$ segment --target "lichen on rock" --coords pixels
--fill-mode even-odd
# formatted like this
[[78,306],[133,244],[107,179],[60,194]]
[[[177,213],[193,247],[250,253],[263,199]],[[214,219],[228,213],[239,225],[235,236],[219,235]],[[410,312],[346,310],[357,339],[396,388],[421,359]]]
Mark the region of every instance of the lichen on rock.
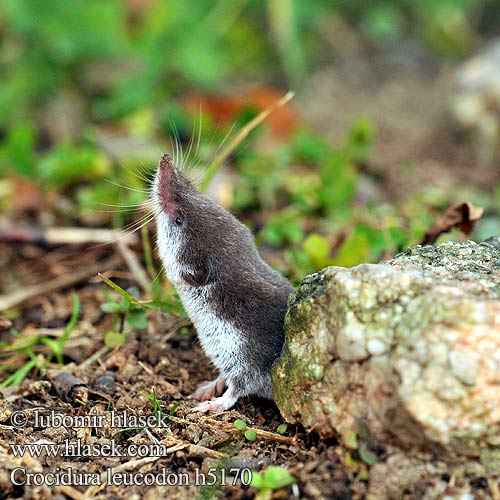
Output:
[[305,278],[298,290],[291,296],[285,321],[286,339],[282,355],[273,368],[273,380],[275,400],[284,418],[291,422],[299,422],[323,436],[346,436],[355,430],[357,419],[364,419],[374,438],[403,447],[416,447],[441,454],[448,453],[474,457],[488,456],[490,467],[500,439],[500,251],[493,245],[473,242],[455,243],[448,242],[434,247],[415,247],[382,264],[363,264],[350,269],[330,267]]

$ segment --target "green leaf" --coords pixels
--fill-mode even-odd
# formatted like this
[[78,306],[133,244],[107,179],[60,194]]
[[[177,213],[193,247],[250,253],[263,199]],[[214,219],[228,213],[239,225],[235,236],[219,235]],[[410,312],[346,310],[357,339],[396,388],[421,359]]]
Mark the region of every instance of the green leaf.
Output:
[[369,241],[365,234],[355,233],[346,239],[340,248],[333,260],[334,265],[342,267],[351,267],[364,262],[370,255],[371,251]]
[[349,469],[355,470],[358,466],[358,465],[357,461],[353,458],[352,453],[349,451],[348,450],[345,454],[344,458],[346,467]]
[[77,64],[83,57],[84,61],[118,55],[118,51],[125,42],[126,10],[122,8],[119,2],[103,2],[96,0],[73,0],[70,5],[62,0],[44,0],[43,2],[31,1],[6,2],[3,14],[12,28],[19,32],[18,36],[29,35],[34,45],[43,47],[43,54],[47,59],[46,64],[55,67],[60,65]]
[[393,41],[400,37],[404,21],[402,14],[402,10],[399,5],[395,6],[387,2],[379,5],[375,5],[371,8],[366,10],[363,21],[364,27],[371,37],[383,43],[388,43],[389,41]]
[[287,425],[286,423],[282,423],[277,427],[276,432],[281,435],[284,435],[287,430]]
[[104,341],[105,345],[110,348],[113,348],[121,346],[125,344],[126,338],[124,334],[116,332],[109,332],[105,334]]
[[153,403],[153,409],[156,415],[157,414],[161,414],[162,410],[161,405],[158,399],[155,387],[152,387],[151,394],[145,393],[140,394]]
[[296,157],[300,161],[304,161],[311,165],[316,165],[326,159],[331,151],[331,149],[325,139],[319,135],[315,134],[303,129],[297,132],[294,138],[293,146]]
[[255,471],[252,473],[251,486],[256,488],[260,490],[264,487],[264,478],[262,474]]
[[140,310],[133,310],[128,312],[125,319],[126,323],[134,328],[139,329],[146,329],[148,325],[148,321],[145,315],[144,309]]
[[296,478],[291,474],[283,467],[279,466],[269,466],[264,473],[264,486],[270,489],[275,490],[285,487],[296,482]]
[[374,465],[377,461],[377,457],[374,453],[367,449],[363,446],[358,447],[358,453],[361,460],[367,465]]
[[357,475],[356,474],[356,479],[360,481],[368,481],[369,477],[369,475],[367,467],[365,465],[361,465],[363,466],[359,467],[359,471]]
[[329,242],[324,236],[316,233],[312,233],[307,237],[302,246],[309,258],[316,268],[322,268],[331,264],[331,260],[329,256],[331,249]]
[[183,402],[178,402],[174,403],[169,411],[169,415],[172,416],[174,416],[175,412],[177,409],[182,403]]
[[359,436],[362,440],[366,440],[370,439],[370,432],[367,421],[363,418],[359,417],[356,417],[356,421],[358,429],[357,432]]
[[100,305],[100,307],[103,312],[110,313],[120,313],[125,311],[121,304],[114,302],[106,302]]
[[247,424],[242,420],[238,419],[234,421],[234,425],[238,430],[242,431],[246,429],[247,428]]
[[[227,61],[220,49],[219,45],[215,43],[212,27],[205,29],[195,28],[191,36],[179,37],[176,50],[182,63],[182,70],[187,78],[203,85],[212,85],[223,77],[227,70]],[[196,53],[196,57],[192,56]]]
[[257,437],[257,436],[255,431],[250,429],[247,429],[244,433],[245,438],[250,441],[255,441]]
[[329,254],[330,250],[330,245],[328,241],[325,237],[317,233],[313,233],[307,237],[303,244],[303,247],[306,252],[311,258],[311,259],[320,260],[327,258]]
[[293,213],[289,212],[279,212],[271,217],[262,231],[262,236],[270,245],[277,247],[282,246],[287,241],[296,244],[303,240],[304,236],[304,231],[299,222],[299,215],[295,210]]

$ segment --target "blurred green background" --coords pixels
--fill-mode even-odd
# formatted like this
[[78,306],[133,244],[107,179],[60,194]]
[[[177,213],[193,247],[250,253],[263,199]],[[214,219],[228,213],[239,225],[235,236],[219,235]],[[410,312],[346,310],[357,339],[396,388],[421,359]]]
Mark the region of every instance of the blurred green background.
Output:
[[[209,191],[250,226],[271,263],[297,281],[307,273],[329,264],[350,266],[387,257],[417,242],[451,203],[469,201],[486,209],[472,237],[481,239],[498,233],[498,159],[493,151],[485,162],[471,133],[461,130],[449,115],[455,69],[500,32],[500,6],[497,0],[464,0],[330,1],[318,0],[72,0],[3,0],[0,4],[0,204],[2,224],[59,225],[121,227],[142,216],[131,205],[145,198],[143,177],[153,171],[161,151],[172,151],[176,136],[190,160],[206,166],[227,134],[234,136],[245,122],[291,88],[298,94],[288,108],[257,129],[234,152]],[[454,232],[440,238],[461,239],[464,235]]]

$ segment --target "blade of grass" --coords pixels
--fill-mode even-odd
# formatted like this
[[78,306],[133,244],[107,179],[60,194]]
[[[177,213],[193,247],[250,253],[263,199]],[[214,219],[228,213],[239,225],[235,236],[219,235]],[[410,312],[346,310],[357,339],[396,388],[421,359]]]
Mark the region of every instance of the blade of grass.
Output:
[[72,294],[73,306],[71,317],[63,333],[57,342],[62,346],[60,347],[64,346],[75,326],[79,316],[81,303],[77,294],[73,292]]
[[1,387],[17,386],[21,384],[31,369],[35,367],[37,363],[37,358],[33,356],[33,357],[23,365],[19,368],[0,384]]
[[145,301],[141,301],[136,299],[126,291],[107,277],[100,273],[97,275],[109,286],[117,292],[128,301],[132,304],[147,307],[151,307],[150,305],[152,301],[151,300]]
[[56,340],[46,337],[41,338],[40,341],[45,344],[51,349],[53,354],[56,358],[57,364],[63,364],[63,352],[64,346],[67,341],[77,322],[80,311],[80,301],[78,295],[73,292],[72,295],[73,305],[71,317],[68,323],[61,336]]

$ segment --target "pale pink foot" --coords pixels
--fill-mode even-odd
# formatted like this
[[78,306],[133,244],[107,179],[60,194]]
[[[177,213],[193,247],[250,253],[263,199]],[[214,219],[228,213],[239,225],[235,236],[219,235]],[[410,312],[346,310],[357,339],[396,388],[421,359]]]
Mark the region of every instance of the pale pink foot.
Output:
[[205,401],[210,399],[218,395],[222,394],[226,384],[221,375],[218,378],[212,381],[208,381],[203,383],[199,385],[193,394],[192,397],[200,401]]
[[237,401],[239,396],[233,386],[229,386],[225,393],[220,397],[215,398],[209,401],[205,401],[195,406],[191,411],[196,412],[208,412],[219,413],[231,409]]

